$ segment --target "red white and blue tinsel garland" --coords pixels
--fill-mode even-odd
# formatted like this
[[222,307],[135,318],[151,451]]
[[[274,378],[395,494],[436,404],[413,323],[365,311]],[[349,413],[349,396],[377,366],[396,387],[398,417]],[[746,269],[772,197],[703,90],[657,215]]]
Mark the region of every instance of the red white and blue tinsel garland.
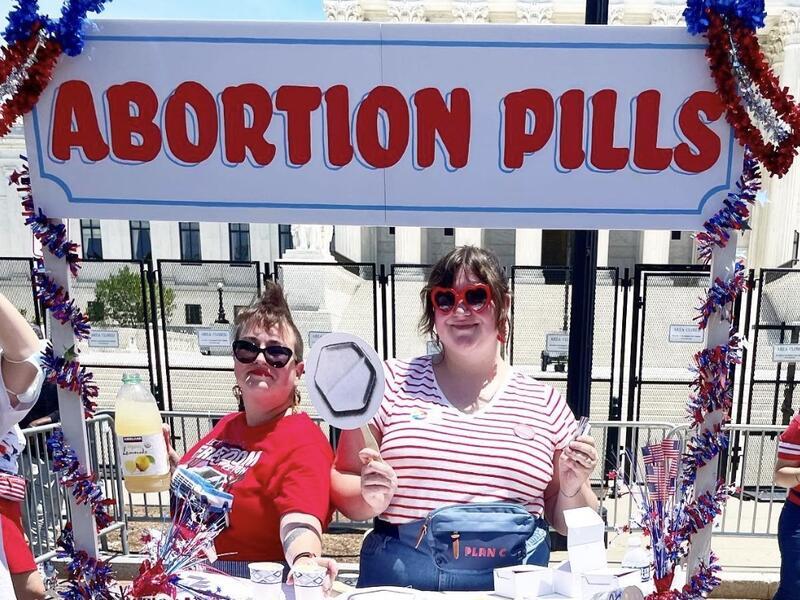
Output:
[[733,388],[728,384],[731,368],[741,363],[740,340],[735,335],[730,338],[729,344],[702,350],[695,355],[694,359],[695,365],[693,369],[695,377],[691,385],[692,390],[687,408],[688,415],[694,425],[702,423],[708,413],[718,410],[724,410],[727,414],[731,408]]
[[760,188],[760,172],[757,161],[750,152],[746,152],[741,176],[737,182],[735,191],[730,192],[724,202],[723,208],[708,219],[704,224],[704,231],[698,232],[695,237],[697,246],[698,257],[706,264],[710,261],[712,252],[715,247],[724,248],[729,241],[732,235],[739,231],[745,231],[749,229],[750,206],[754,204],[757,193]]
[[[0,96],[4,99],[0,105],[0,137],[4,137],[19,118],[32,109],[51,80],[54,68],[62,52],[70,56],[79,55],[83,47],[83,28],[88,14],[101,11],[106,0],[67,0],[61,9],[61,18],[55,20],[40,14],[37,1],[18,0],[8,17],[8,24],[3,34],[6,44],[2,49],[0,59]],[[48,442],[54,458],[53,465],[62,484],[73,494],[77,501],[91,506],[98,529],[108,526],[112,519],[108,512],[110,501],[104,498],[102,491],[81,465],[74,450],[67,444],[59,429]],[[88,556],[74,547],[71,525],[67,524],[58,540],[62,557],[70,557],[67,589],[61,592],[61,597],[71,600],[94,598],[111,598],[115,595],[109,590],[110,570],[107,564]],[[73,276],[77,275],[80,261],[76,244],[68,240],[65,226],[52,224],[43,212],[35,210],[27,168],[11,175],[10,181],[23,195],[23,216],[44,249],[55,257],[66,261]],[[80,395],[87,418],[93,414],[97,388],[90,373],[80,366],[72,348],[68,356],[58,357],[50,348],[44,355],[43,362],[50,381]],[[55,283],[40,264],[35,273],[37,297],[54,318],[63,324],[69,324],[78,340],[88,338],[90,331],[89,321],[62,287]]]
[[82,31],[89,13],[98,13],[102,11],[107,0],[67,0],[62,6],[60,19],[56,20],[39,13],[38,0],[17,0],[16,5],[7,18],[8,24],[3,34],[6,43],[10,45],[19,41],[29,39],[38,24],[59,46],[67,56],[77,56],[82,52],[84,45]]
[[[679,474],[674,477],[652,476],[674,468],[673,440],[665,440],[660,449],[653,445],[643,450],[648,478],[639,494],[642,499],[640,527],[651,537],[654,559],[656,591],[647,600],[685,600],[704,597],[720,583],[717,574],[720,569],[712,553],[708,564],[702,563],[681,590],[671,589],[676,566],[688,555],[692,536],[710,525],[721,512],[728,495],[728,486],[720,480],[714,491],[699,492],[695,486],[697,470],[713,461],[729,444],[725,426],[730,418],[732,398],[732,368],[740,363],[741,341],[732,328],[727,343],[701,350],[694,355],[693,378],[687,410],[692,429],[681,457]],[[704,262],[709,262],[715,249],[722,248],[735,239],[736,232],[748,229],[749,211],[761,184],[758,164],[750,150],[746,148],[742,174],[735,190],[729,194],[722,208],[705,222],[703,231],[696,235],[699,254]],[[743,264],[738,262],[727,280],[718,279],[712,283],[698,309],[697,320],[699,329],[705,329],[712,315],[718,315],[722,321],[732,322],[734,301],[745,287]],[[709,413],[722,411],[722,419],[709,428],[704,425]]]
[[728,280],[716,279],[708,290],[705,298],[697,309],[699,314],[694,320],[698,322],[698,329],[705,329],[711,316],[718,313],[722,321],[732,322],[733,316],[733,303],[738,295],[745,289],[746,283],[744,275],[744,266],[743,262],[736,262],[733,275]]
[[53,19],[39,12],[38,2],[34,0],[18,0],[7,18],[8,23],[3,33],[5,43],[0,60],[0,98],[4,98],[0,108],[0,137],[5,136],[20,117],[31,110],[50,81],[56,64],[62,52],[70,56],[78,56],[84,47],[83,30],[88,14],[102,11],[107,0],[67,0],[62,6],[60,19]]
[[85,417],[89,418],[94,414],[96,407],[96,399],[99,394],[99,389],[93,378],[93,374],[78,362],[66,356],[57,356],[51,347],[48,347],[43,354],[42,362],[46,371],[48,381],[57,385],[61,388],[79,395],[83,404]]
[[752,153],[772,175],[783,176],[791,165],[800,145],[800,108],[794,101],[787,88],[781,87],[759,47],[756,30],[764,25],[766,14],[763,0],[688,0],[684,15],[689,33],[706,35],[709,44],[705,52],[718,92],[726,106],[726,119],[733,128],[740,144],[749,147]]
[[116,600],[122,597],[117,593],[112,591],[114,582],[111,568],[107,562],[90,557],[85,551],[78,550],[75,546],[71,524],[67,523],[59,539],[59,544],[63,550],[58,554],[62,558],[70,558],[67,564],[68,580],[64,590],[60,592],[60,596],[66,600]]
[[[105,498],[102,490],[81,464],[74,449],[66,443],[61,429],[56,429],[47,442],[53,457],[52,468],[58,475],[59,481],[73,496],[78,503],[90,506],[98,531],[106,527],[114,520],[107,510],[115,501]],[[58,593],[67,600],[110,599],[119,597],[118,593],[108,588],[111,581],[110,568],[104,561],[93,558],[75,548],[71,524],[67,523],[58,540],[60,558],[69,558],[67,588]],[[37,238],[43,241],[43,249],[58,258],[67,261],[73,276],[77,273],[80,260],[75,252],[76,246],[67,239],[64,226],[51,223],[41,211],[35,212],[28,170],[24,168],[11,174],[10,181],[23,196],[23,213]],[[50,346],[43,354],[42,363],[48,379],[64,389],[80,395],[86,417],[93,416],[98,389],[90,372],[79,364],[75,348],[71,348],[65,356],[57,356]],[[37,299],[50,311],[51,316],[63,324],[70,324],[76,339],[87,339],[90,333],[89,321],[64,289],[51,280],[40,262],[35,275]]]
[[15,171],[10,177],[10,184],[18,186],[18,190],[24,194],[22,202],[25,224],[31,228],[33,234],[43,247],[47,249],[52,255],[65,260],[68,264],[72,275],[77,276],[80,265],[80,258],[77,252],[78,245],[67,239],[67,233],[65,224],[53,225],[41,211],[37,212],[34,208],[29,186],[22,186],[22,179],[29,179],[29,172],[25,166],[19,171]]
[[103,490],[97,485],[95,475],[88,475],[81,465],[74,449],[66,443],[61,429],[56,429],[47,441],[48,448],[52,454],[53,469],[59,474],[59,482],[68,489],[79,504],[87,504],[91,506],[98,529],[102,529],[113,523],[113,517],[108,513],[107,508],[114,505],[114,500],[105,498]]

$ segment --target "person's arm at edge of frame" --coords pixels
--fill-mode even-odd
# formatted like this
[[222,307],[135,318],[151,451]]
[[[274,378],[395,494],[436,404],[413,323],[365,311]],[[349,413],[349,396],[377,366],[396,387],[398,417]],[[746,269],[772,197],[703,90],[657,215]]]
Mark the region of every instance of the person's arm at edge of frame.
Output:
[[800,485],[800,460],[792,461],[777,458],[774,473],[774,481],[776,485],[790,489]]
[[18,404],[18,395],[27,391],[37,376],[37,370],[35,366],[26,361],[40,349],[42,344],[26,320],[2,293],[0,293],[0,347],[3,351],[0,363],[5,388],[10,392],[9,397],[13,408]]

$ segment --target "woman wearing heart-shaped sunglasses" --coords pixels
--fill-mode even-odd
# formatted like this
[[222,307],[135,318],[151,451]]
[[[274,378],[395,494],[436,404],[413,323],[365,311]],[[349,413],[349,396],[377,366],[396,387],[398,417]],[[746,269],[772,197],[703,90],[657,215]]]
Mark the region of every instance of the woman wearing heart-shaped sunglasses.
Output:
[[421,293],[423,313],[419,329],[438,343],[440,353],[407,360],[390,359],[385,365],[386,385],[383,402],[371,425],[381,452],[366,450],[359,430],[342,432],[332,479],[332,500],[337,508],[356,521],[375,517],[374,528],[362,544],[359,586],[393,585],[425,590],[493,590],[493,568],[523,563],[547,565],[549,556],[548,524],[565,535],[564,509],[598,505],[587,479],[598,462],[594,441],[589,435],[576,436],[576,421],[562,396],[551,387],[511,367],[504,357],[511,299],[507,280],[497,257],[488,250],[469,246],[454,249],[435,264]]
[[297,387],[304,368],[302,338],[294,322],[281,287],[277,283],[267,282],[264,293],[250,306],[237,314],[233,350],[235,384],[232,390],[240,411],[226,416],[180,460],[171,448],[171,462],[200,470],[215,469],[227,478],[226,489],[234,498],[228,526],[215,540],[216,551],[220,558],[212,566],[232,575],[248,578],[248,562],[284,562],[287,566],[322,565],[335,577],[336,565],[332,560],[321,557],[322,530],[330,520],[329,482],[333,454],[327,439],[306,413],[298,411],[299,397]]

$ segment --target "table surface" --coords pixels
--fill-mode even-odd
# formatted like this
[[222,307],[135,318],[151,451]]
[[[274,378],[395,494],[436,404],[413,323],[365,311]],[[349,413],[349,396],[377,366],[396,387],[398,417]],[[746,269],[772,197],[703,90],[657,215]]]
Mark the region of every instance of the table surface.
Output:
[[[441,593],[420,591],[409,588],[385,587],[357,589],[337,582],[330,596],[340,600],[434,600],[445,597],[449,600],[509,600],[490,591],[448,592]],[[255,597],[249,580],[225,575],[197,571],[182,574],[182,580],[198,591],[221,593],[233,600],[265,600]],[[295,600],[294,586],[283,584],[282,588],[285,600]],[[536,600],[565,600],[565,596],[557,594],[539,595]],[[195,596],[189,592],[180,592],[176,600],[194,600]]]

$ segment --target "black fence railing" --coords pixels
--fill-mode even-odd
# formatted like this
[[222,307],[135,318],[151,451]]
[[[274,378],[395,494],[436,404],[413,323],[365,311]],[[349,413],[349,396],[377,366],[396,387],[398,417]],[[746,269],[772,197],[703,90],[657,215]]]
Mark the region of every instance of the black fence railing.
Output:
[[[93,320],[93,338],[79,345],[83,361],[94,373],[100,388],[99,408],[111,408],[124,371],[139,372],[165,410],[224,412],[237,408],[232,394],[233,366],[230,350],[236,314],[260,295],[266,275],[282,283],[306,347],[327,331],[350,331],[368,341],[385,357],[407,357],[440,351],[435,342],[419,334],[420,295],[431,266],[419,264],[329,263],[277,262],[271,265],[217,261],[189,262],[162,260],[154,266],[148,262],[116,260],[86,261],[72,288],[73,298]],[[709,284],[707,268],[696,265],[637,265],[632,275],[610,267],[598,270],[594,330],[591,416],[593,420],[681,422],[692,376],[688,369],[693,355],[704,343],[703,334],[694,326],[695,306]],[[734,423],[745,425],[783,425],[798,408],[800,340],[800,268],[778,268],[749,273],[750,290],[737,305],[735,325],[745,339],[742,364],[734,372]],[[513,266],[508,272],[513,296],[507,356],[519,368],[564,392],[569,365],[568,345],[571,274],[569,267]],[[0,258],[0,289],[30,321],[47,327],[33,293],[32,258]],[[735,469],[742,450],[733,439],[729,456]]]

